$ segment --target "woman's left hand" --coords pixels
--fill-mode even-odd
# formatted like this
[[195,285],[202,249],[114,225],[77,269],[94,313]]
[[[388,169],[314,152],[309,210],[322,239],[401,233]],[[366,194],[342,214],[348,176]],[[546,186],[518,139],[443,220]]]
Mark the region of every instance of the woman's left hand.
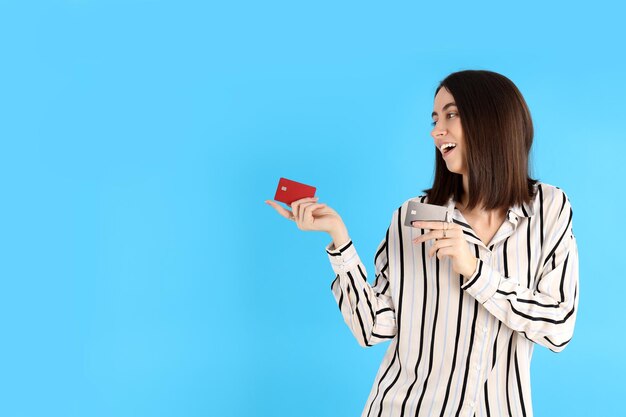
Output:
[[433,254],[437,253],[437,258],[441,260],[443,256],[447,256],[451,257],[453,270],[457,273],[463,275],[466,279],[474,273],[478,261],[476,257],[471,254],[468,243],[464,237],[461,227],[455,223],[451,223],[435,221],[414,221],[413,226],[431,231],[418,237],[413,240],[414,244],[418,244],[435,238],[435,240],[428,253],[428,257],[432,257]]

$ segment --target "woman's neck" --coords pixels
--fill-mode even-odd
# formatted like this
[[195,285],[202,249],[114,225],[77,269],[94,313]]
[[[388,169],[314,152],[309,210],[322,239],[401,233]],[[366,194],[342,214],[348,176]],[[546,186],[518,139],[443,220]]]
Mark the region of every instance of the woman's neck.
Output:
[[457,204],[457,207],[464,217],[475,219],[482,223],[490,224],[495,223],[501,223],[502,219],[506,216],[508,209],[498,209],[486,210],[482,208],[482,204],[480,201],[477,206],[470,210],[466,209],[469,199],[469,193],[468,176],[464,174],[462,179],[463,187],[463,194],[460,203]]
[[457,209],[461,212],[466,219],[473,219],[481,223],[489,225],[494,224],[500,224],[508,211],[507,209],[497,209],[485,210],[480,203],[471,210],[467,209],[467,205],[469,198],[465,192],[461,200],[457,205]]

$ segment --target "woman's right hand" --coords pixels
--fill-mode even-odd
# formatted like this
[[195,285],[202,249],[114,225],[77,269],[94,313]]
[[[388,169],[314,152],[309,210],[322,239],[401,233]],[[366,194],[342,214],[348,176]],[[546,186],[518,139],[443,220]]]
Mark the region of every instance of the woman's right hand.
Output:
[[271,206],[282,216],[296,222],[297,226],[300,230],[311,231],[322,231],[327,232],[332,235],[337,231],[345,227],[341,218],[337,212],[325,204],[317,203],[317,197],[299,199],[291,203],[292,211],[287,210],[271,199],[264,201]]

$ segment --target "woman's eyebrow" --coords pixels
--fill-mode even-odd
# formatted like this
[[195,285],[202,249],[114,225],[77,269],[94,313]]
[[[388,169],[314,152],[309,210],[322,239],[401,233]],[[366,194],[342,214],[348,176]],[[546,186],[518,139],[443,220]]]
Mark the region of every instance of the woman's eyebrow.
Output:
[[[453,102],[450,102],[443,106],[442,112],[443,111],[445,111],[448,107],[452,106],[456,106],[457,105]],[[431,117],[437,115],[438,115],[437,112],[432,112]]]

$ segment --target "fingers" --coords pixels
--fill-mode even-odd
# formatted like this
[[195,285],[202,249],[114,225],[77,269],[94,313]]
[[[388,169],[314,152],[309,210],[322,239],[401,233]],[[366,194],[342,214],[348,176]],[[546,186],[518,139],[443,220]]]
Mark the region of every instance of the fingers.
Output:
[[435,254],[437,254],[437,257],[441,260],[443,256],[452,255],[454,251],[453,247],[455,244],[455,240],[448,238],[452,237],[447,233],[456,231],[446,231],[446,238],[442,238],[443,230],[440,231],[433,231],[413,239],[413,243],[417,244],[428,240],[435,239],[435,241],[429,249],[427,256],[430,258]]
[[310,203],[312,204],[308,204],[305,206],[301,207],[301,215],[300,219],[302,223],[306,223],[309,224],[313,222],[313,217],[312,213],[317,209],[323,207],[325,207],[325,204],[319,203]]
[[314,202],[318,200],[318,197],[307,197],[309,198],[305,198],[298,200],[297,200],[291,203],[291,206],[293,214],[296,219],[299,219],[299,212],[302,204],[305,203],[309,203]]
[[[431,247],[428,252],[428,257],[432,257],[436,252],[438,257],[439,257],[445,254],[443,254],[441,249],[446,248],[452,247],[455,243],[453,241],[446,239],[442,239],[444,240],[439,240],[434,243]],[[446,253],[447,255],[447,250]]]
[[324,204],[315,203],[311,203],[303,202],[299,207],[298,216],[297,214],[296,220],[299,226],[302,226],[306,227],[311,225],[313,221],[313,217],[312,212]]
[[436,255],[439,260],[443,260],[443,257],[446,256],[450,256],[454,255],[454,248],[450,247],[440,248],[436,253]]
[[266,200],[266,203],[271,206],[282,216],[288,219],[293,219],[293,216],[291,211],[287,210],[275,202],[270,200]]
[[313,197],[309,198],[305,198],[292,202],[290,206],[292,209],[292,211],[287,210],[278,204],[274,201],[270,200],[265,200],[266,203],[271,206],[278,211],[279,214],[288,219],[292,220],[297,221],[299,214],[299,212],[302,207],[302,203],[307,203],[313,202],[318,200],[318,197]]
[[445,230],[445,238],[444,235],[444,230],[433,230],[425,234],[419,236],[412,241],[416,244],[433,239],[445,239],[456,238],[462,236],[462,231],[460,228],[456,229]]
[[418,227],[420,228],[433,230],[438,229],[444,230],[460,229],[459,225],[455,223],[451,223],[443,221],[413,221],[412,224],[414,227]]

